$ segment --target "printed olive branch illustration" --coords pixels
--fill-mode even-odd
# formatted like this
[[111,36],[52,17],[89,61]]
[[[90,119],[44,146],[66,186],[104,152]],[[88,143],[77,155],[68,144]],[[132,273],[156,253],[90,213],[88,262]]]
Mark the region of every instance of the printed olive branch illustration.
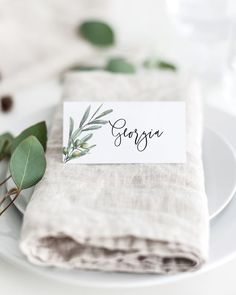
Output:
[[91,108],[90,104],[84,114],[81,120],[78,128],[74,131],[74,119],[70,116],[69,132],[68,141],[67,147],[63,147],[64,162],[67,162],[73,159],[86,155],[90,150],[96,146],[95,144],[91,145],[87,142],[93,137],[93,133],[89,133],[82,137],[83,133],[86,132],[99,129],[104,125],[109,122],[100,118],[102,118],[112,112],[114,110],[109,109],[99,114],[100,109],[102,108],[103,104],[101,104],[89,119]]

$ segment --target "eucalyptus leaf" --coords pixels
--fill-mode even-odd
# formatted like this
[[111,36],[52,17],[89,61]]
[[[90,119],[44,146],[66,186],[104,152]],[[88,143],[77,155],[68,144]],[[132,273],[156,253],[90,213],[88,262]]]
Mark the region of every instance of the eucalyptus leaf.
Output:
[[96,120],[107,115],[112,112],[113,112],[113,109],[108,109],[110,110],[107,110],[103,112],[99,115],[96,117]]
[[65,156],[68,152],[68,149],[65,147],[63,147],[63,153]]
[[44,151],[46,151],[47,139],[47,127],[45,121],[43,121],[33,125],[26,129],[22,132],[13,140],[12,145],[11,152],[13,152],[20,143],[25,139],[31,135],[35,136],[39,141],[43,147],[44,149]]
[[177,67],[173,64],[167,61],[155,58],[152,58],[145,60],[143,66],[149,69],[153,69],[155,68],[159,69],[166,70],[176,71],[177,69]]
[[132,64],[125,59],[123,58],[111,58],[110,61],[109,59],[105,68],[106,70],[114,73],[118,73],[131,74],[136,72],[136,70],[133,64]]
[[83,129],[79,128],[75,130],[70,139],[72,144],[73,144],[74,140],[76,140],[77,137],[81,134],[82,130]]
[[81,152],[80,155],[81,156],[82,156],[86,155],[89,151],[90,150],[85,150]]
[[92,120],[96,115],[103,105],[102,103],[97,109],[92,116],[90,120]]
[[96,147],[96,144],[89,146],[89,149]]
[[59,75],[59,80],[61,84],[64,81],[65,75],[68,72],[80,72],[91,71],[95,71],[104,70],[104,68],[100,66],[92,65],[76,64],[74,64],[70,66],[63,69]]
[[91,106],[88,106],[88,107],[85,112],[80,122],[79,127],[82,127],[83,123],[84,124],[88,117],[90,112]]
[[11,154],[11,148],[12,142],[14,138],[11,133],[5,133],[0,136],[0,160],[1,160],[6,157],[9,157]]
[[95,125],[90,127],[89,127],[82,130],[83,131],[87,131],[99,129],[103,126]]
[[108,121],[102,120],[95,120],[90,122],[87,124],[89,125],[95,124],[99,124],[103,125],[108,123]]
[[67,71],[91,71],[102,70],[102,67],[95,66],[85,65],[81,65],[77,64],[79,65],[74,65],[68,68]]
[[94,134],[90,133],[88,134],[81,139],[80,142],[81,143],[83,143],[87,141],[92,138],[93,135]]
[[39,141],[36,137],[31,135],[19,143],[19,144],[14,151],[11,157],[10,162],[10,172],[13,180],[15,184],[19,190],[25,189],[33,186],[39,182],[42,178],[45,172],[46,168],[46,161],[43,147]]
[[69,136],[70,138],[74,129],[74,122],[73,118],[70,117],[70,123],[69,132]]
[[158,63],[158,68],[165,70],[169,70],[176,71],[177,69],[177,67],[173,64],[172,63],[160,60]]
[[90,21],[86,21],[82,23],[79,27],[79,34],[86,40],[96,46],[110,46],[114,44],[115,40],[114,34],[112,29],[109,25],[104,22],[96,20],[92,20]]

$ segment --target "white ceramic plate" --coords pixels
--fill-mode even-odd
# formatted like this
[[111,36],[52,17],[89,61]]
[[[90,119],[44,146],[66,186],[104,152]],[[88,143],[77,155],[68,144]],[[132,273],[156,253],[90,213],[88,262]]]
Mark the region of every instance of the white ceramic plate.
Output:
[[236,162],[235,153],[233,149],[229,143],[221,136],[213,130],[207,128],[204,132],[203,143],[203,159],[205,179],[205,186],[208,199],[209,216],[211,220],[212,219],[222,212],[232,199],[236,191]]
[[[18,248],[20,231],[22,220],[22,216],[16,208],[11,207],[7,213],[1,217],[0,224],[0,256],[16,265],[58,280],[83,286],[96,287],[114,287],[114,288],[146,286],[169,283],[175,280],[186,279],[191,276],[196,276],[200,273],[207,271],[230,259],[236,255],[236,238],[234,238],[236,230],[236,200],[232,199],[230,205],[219,215],[211,221],[210,242],[210,260],[200,271],[192,273],[186,273],[173,276],[141,275],[133,274],[110,273],[76,270],[65,271],[54,268],[45,268],[37,267],[28,263]],[[206,187],[208,192],[210,205],[212,209],[212,213],[216,214],[225,207],[234,194],[236,176],[235,165],[235,160],[232,149],[224,140],[212,131],[205,130],[203,149],[204,167],[206,175]],[[43,111],[38,112],[40,117],[26,115],[21,123],[12,125],[12,129],[19,131],[27,125],[45,117],[51,117],[51,111],[53,110],[48,107],[43,109],[43,104],[41,98],[44,97],[45,102],[55,94],[50,87],[56,87],[48,85],[35,91],[22,94],[22,109],[27,101],[40,99],[41,108],[36,103],[31,106]],[[216,120],[219,124],[219,114],[211,110],[210,114],[212,121]],[[14,113],[14,122],[19,122],[20,114]],[[0,175],[5,169],[4,163],[1,163]],[[12,119],[6,118],[7,126],[10,126]],[[214,130],[214,124],[210,125]],[[236,124],[236,119],[233,123]],[[226,123],[222,121],[222,124]]]

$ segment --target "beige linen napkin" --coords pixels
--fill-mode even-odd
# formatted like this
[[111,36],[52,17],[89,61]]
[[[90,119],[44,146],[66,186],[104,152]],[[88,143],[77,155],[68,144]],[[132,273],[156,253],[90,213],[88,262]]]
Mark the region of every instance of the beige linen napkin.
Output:
[[208,223],[207,200],[204,188],[204,179],[201,155],[202,120],[201,104],[197,87],[188,79],[183,79],[174,73],[123,75],[116,75],[100,72],[92,73],[71,73],[66,77],[64,100],[186,100],[187,104],[187,164],[146,164],[90,165],[62,164],[62,112],[57,112],[48,146],[46,175],[40,184],[36,186],[33,198],[27,208],[24,218],[20,247],[23,252],[33,264],[66,268],[78,267],[84,269],[94,269],[106,271],[116,271],[160,273],[173,273],[197,269],[206,261],[208,250]]

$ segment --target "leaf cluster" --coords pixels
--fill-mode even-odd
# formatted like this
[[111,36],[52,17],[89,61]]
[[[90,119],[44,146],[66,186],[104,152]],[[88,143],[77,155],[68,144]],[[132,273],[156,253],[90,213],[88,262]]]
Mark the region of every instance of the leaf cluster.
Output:
[[75,129],[74,119],[70,117],[69,134],[67,147],[63,147],[64,162],[68,162],[74,158],[77,158],[86,155],[90,150],[96,146],[95,144],[89,144],[89,140],[93,137],[93,132],[88,131],[94,131],[98,129],[103,128],[101,127],[109,122],[105,120],[104,121],[104,117],[113,111],[112,109],[107,110],[100,113],[99,112],[102,107],[102,103],[91,116],[89,119],[91,111],[91,106],[88,106],[84,113],[77,129]]
[[[18,136],[14,137],[9,133],[5,133],[0,136],[0,159],[9,158],[9,164],[10,176],[0,183],[2,185],[11,178],[12,178],[16,186],[6,193],[0,201],[0,215],[7,210],[19,195],[21,191],[37,184],[42,178],[46,169],[46,161],[45,154],[47,142],[47,130],[46,123],[43,121],[31,126],[20,133]],[[8,204],[3,208],[2,208],[5,203]]]

